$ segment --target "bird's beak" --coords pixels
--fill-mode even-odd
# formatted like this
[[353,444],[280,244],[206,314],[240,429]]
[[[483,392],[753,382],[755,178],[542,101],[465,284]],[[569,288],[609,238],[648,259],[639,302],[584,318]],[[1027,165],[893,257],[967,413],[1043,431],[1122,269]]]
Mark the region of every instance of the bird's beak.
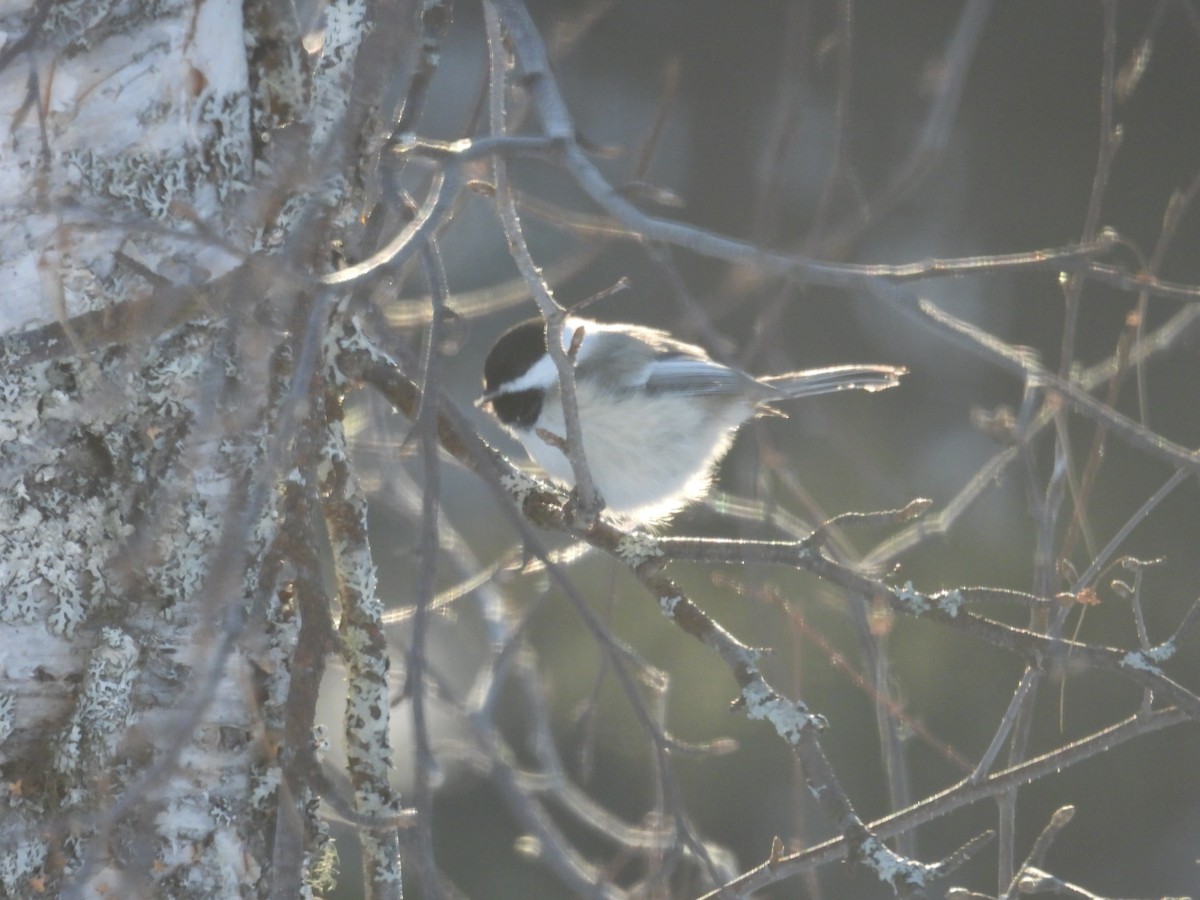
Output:
[[494,391],[490,392],[486,392],[476,399],[474,402],[474,407],[481,409],[485,407],[489,404],[499,395],[499,391]]

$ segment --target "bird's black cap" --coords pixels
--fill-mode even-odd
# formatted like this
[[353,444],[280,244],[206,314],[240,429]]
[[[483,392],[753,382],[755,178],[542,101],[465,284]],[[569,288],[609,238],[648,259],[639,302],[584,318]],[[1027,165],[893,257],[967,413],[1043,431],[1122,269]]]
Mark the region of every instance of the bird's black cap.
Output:
[[484,392],[490,394],[498,390],[501,386],[522,376],[546,353],[543,319],[533,318],[515,325],[501,335],[493,346],[484,363]]
[[535,388],[514,392],[502,392],[503,386],[521,377],[546,353],[543,319],[535,318],[518,324],[503,333],[493,346],[484,363],[484,390],[483,401],[490,404],[494,413],[499,420],[509,426],[527,430],[533,428],[541,411],[545,393],[541,388]]

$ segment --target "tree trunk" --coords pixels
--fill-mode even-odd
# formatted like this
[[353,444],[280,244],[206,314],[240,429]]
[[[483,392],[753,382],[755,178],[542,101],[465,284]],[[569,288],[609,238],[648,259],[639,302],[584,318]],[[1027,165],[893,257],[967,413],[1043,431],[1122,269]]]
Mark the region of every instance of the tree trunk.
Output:
[[[171,0],[156,4],[88,1],[32,4],[7,18],[0,62],[0,92],[11,127],[0,166],[0,268],[5,286],[0,347],[0,755],[8,789],[0,798],[0,895],[9,896],[297,897],[326,887],[336,859],[318,809],[312,711],[325,655],[337,646],[312,534],[318,462],[339,451],[340,430],[325,409],[319,296],[282,271],[299,257],[307,270],[327,268],[312,254],[349,215],[359,129],[378,107],[354,68],[371,23],[365,3],[333,2],[320,29],[294,21],[291,3]],[[372,837],[365,868],[374,896],[399,896],[399,862],[387,783],[387,684],[364,688],[385,695],[377,720],[359,728],[360,758],[351,757],[354,799]],[[353,627],[369,629],[379,607],[370,577],[344,608],[357,612]],[[370,571],[365,535],[348,549]],[[386,650],[378,640],[368,648],[386,672]]]

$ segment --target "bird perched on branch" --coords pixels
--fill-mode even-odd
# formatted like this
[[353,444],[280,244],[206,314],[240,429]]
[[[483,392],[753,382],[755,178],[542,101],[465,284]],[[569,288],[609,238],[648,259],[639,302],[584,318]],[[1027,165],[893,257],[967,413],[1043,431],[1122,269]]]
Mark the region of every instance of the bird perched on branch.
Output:
[[[573,362],[575,393],[583,439],[583,454],[595,486],[611,513],[627,523],[652,523],[664,519],[707,492],[715,466],[730,447],[739,426],[785,401],[846,390],[878,391],[896,386],[906,369],[883,365],[846,365],[758,377],[713,360],[702,348],[677,340],[664,331],[634,325],[604,323],[568,317],[563,330],[563,343]],[[576,479],[569,458],[559,372],[546,349],[544,320],[537,318],[520,323],[499,336],[484,363],[484,393],[479,400],[522,443],[531,457],[553,481],[572,487]]]

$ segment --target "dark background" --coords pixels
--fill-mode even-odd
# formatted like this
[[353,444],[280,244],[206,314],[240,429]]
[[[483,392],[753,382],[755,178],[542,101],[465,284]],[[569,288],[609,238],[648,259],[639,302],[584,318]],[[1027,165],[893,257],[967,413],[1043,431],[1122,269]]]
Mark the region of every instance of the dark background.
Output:
[[[654,1],[614,3],[556,64],[577,124],[589,140],[621,152],[602,164],[616,183],[632,180],[675,64],[679,87],[644,180],[675,194],[681,207],[643,207],[778,250],[845,261],[891,263],[1055,248],[1081,239],[1099,153],[1103,20],[1100,2],[1009,0],[995,4],[973,58],[946,149],[912,193],[843,242],[838,230],[895,175],[923,127],[942,54],[962,7],[958,2],[856,4],[842,155],[848,175],[830,196],[823,222],[814,222],[835,149],[838,66],[833,3]],[[906,364],[912,372],[900,391],[822,399],[746,429],[722,471],[721,488],[766,498],[807,521],[849,510],[885,509],[928,496],[939,510],[1001,446],[971,426],[970,409],[1020,404],[1022,385],[992,363],[864,296],[766,279],[754,272],[671,249],[672,273],[634,240],[604,242],[592,263],[553,285],[560,302],[573,304],[627,275],[632,288],[591,308],[589,315],[668,327],[759,373],[851,361]],[[831,833],[794,771],[789,751],[770,729],[728,709],[736,686],[718,659],[663,620],[651,599],[607,560],[588,558],[571,571],[619,636],[670,676],[668,727],[685,740],[737,739],[736,753],[678,762],[679,775],[699,830],[735,853],[742,870],[767,858],[773,835],[817,841]],[[1200,891],[1200,742],[1191,727],[1151,735],[1024,790],[1019,810],[1019,858],[1059,804],[1076,804],[1077,816],[1055,844],[1046,868],[1103,895],[1148,897]],[[831,721],[822,743],[863,818],[889,813],[871,702],[828,650],[861,667],[841,596],[813,578],[773,570],[674,568],[692,597],[744,642],[773,648],[766,674]],[[1157,241],[1168,200],[1200,173],[1200,29],[1194,4],[1128,2],[1117,4],[1117,68],[1151,35],[1145,75],[1114,113],[1123,135],[1098,218],[1129,242],[1111,257],[1135,270]],[[912,780],[917,797],[943,789],[965,774],[941,753],[946,746],[975,761],[991,738],[1022,668],[1015,657],[920,621],[895,621],[888,641],[900,701],[937,740],[911,739]],[[1014,466],[946,534],[907,554],[889,580],[929,590],[975,583],[1031,590],[1034,528],[1025,500],[1026,475]],[[538,864],[512,851],[518,831],[487,781],[451,763],[437,803],[436,848],[447,873],[473,898],[554,898],[568,895]],[[1055,370],[1062,338],[1063,294],[1056,272],[1040,271],[928,280],[917,292],[1010,343],[1030,346]],[[1166,638],[1200,592],[1196,484],[1188,481],[1133,533],[1122,552],[1166,561],[1146,575],[1144,601],[1151,640]],[[561,595],[551,591],[530,625],[567,759],[586,743],[575,718],[600,669],[599,655]],[[601,688],[593,774],[583,787],[633,822],[652,808],[652,780],[643,740],[610,677]],[[459,2],[420,133],[436,139],[464,137],[487,67],[481,22],[473,5]],[[1129,685],[1093,674],[1045,683],[1031,756],[1132,714],[1142,698]],[[1193,334],[1146,368],[1149,427],[1186,446],[1200,445],[1200,373]],[[442,245],[453,290],[467,294],[516,277],[494,215],[481,198],[466,205]],[[1168,476],[1170,469],[1111,438],[1088,518],[1100,547]],[[445,471],[446,517],[485,564],[515,543],[475,476]],[[417,536],[394,493],[380,486],[374,545],[386,598],[398,607],[411,602]],[[1136,296],[1091,282],[1083,291],[1077,359],[1088,365],[1110,355]],[[496,334],[534,309],[528,304],[464,319],[459,350],[447,363],[453,393],[467,406],[477,392],[481,362]],[[465,687],[485,645],[472,605],[460,600],[457,617],[435,627],[434,663]],[[995,823],[995,805],[981,802],[920,831],[920,857],[933,861]],[[1097,583],[1103,603],[1087,613],[1081,638],[1118,646],[1137,646],[1129,605],[1106,586],[1120,570]],[[1180,282],[1200,282],[1200,210],[1186,215],[1159,275]],[[564,175],[545,164],[513,164],[521,188],[573,209],[594,212]],[[595,242],[525,212],[534,257],[545,266]],[[361,450],[385,475],[406,423],[377,416]],[[700,507],[678,517],[671,532],[761,533]],[[841,865],[821,873],[826,898],[884,896]],[[592,3],[533,4],[543,34],[585,17]],[[996,891],[994,844],[952,879],[977,890]],[[684,311],[674,277],[727,343],[715,348]],[[800,608],[813,637],[797,631],[762,594],[770,589]],[[1169,672],[1188,685],[1200,674],[1194,637]],[[533,603],[546,584],[520,576],[503,586],[521,604]],[[765,469],[767,448],[804,487],[810,502]],[[1093,427],[1073,416],[1074,461],[1081,468]],[[1165,321],[1179,303],[1151,298],[1147,326]],[[480,415],[481,432],[520,460],[520,450]],[[343,841],[343,896],[353,896],[351,842]],[[807,896],[795,878],[763,893],[775,897]],[[397,736],[397,775],[408,779],[404,731]],[[776,125],[789,108],[796,122],[779,148]],[[1042,485],[1048,472],[1049,444],[1036,445]],[[884,534],[869,531],[851,537],[864,552]],[[1138,417],[1131,388],[1118,408]],[[582,845],[605,859],[606,848],[581,836]],[[1091,558],[1080,548],[1072,558],[1081,571]],[[510,739],[526,727],[514,711]]]

